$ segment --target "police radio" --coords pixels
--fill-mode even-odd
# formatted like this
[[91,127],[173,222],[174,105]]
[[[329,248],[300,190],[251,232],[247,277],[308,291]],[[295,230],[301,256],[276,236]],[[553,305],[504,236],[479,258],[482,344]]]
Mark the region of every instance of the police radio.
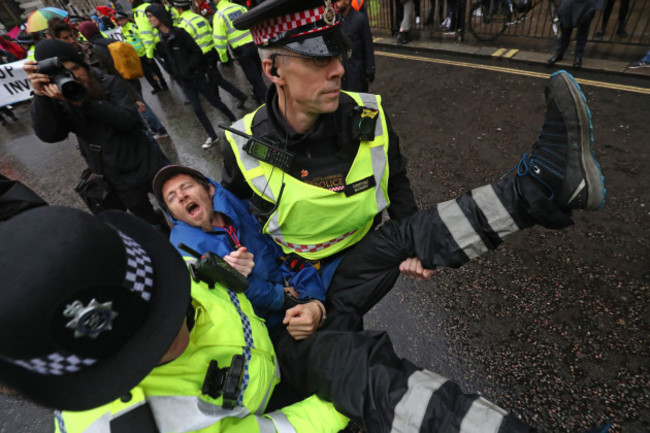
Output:
[[375,132],[376,124],[379,118],[379,111],[370,107],[360,106],[355,106],[352,115],[353,116],[352,127],[352,136],[354,140],[367,141],[373,141],[375,138]]
[[216,282],[223,284],[226,288],[238,293],[242,293],[248,288],[249,284],[248,279],[232,267],[223,259],[210,251],[202,255],[183,243],[179,243],[178,247],[198,260],[194,263],[189,265],[190,274],[195,281],[205,281],[212,290]]
[[240,390],[245,368],[245,359],[243,355],[233,355],[230,366],[220,369],[216,360],[212,360],[209,365],[202,387],[202,393],[216,399],[223,394],[222,406],[226,409],[233,409],[236,405]]
[[218,126],[223,129],[240,136],[248,139],[247,143],[243,146],[243,150],[249,155],[274,167],[276,167],[286,172],[290,170],[293,162],[293,154],[286,150],[280,148],[269,142],[252,136],[246,133],[229,127],[223,124],[219,124]]

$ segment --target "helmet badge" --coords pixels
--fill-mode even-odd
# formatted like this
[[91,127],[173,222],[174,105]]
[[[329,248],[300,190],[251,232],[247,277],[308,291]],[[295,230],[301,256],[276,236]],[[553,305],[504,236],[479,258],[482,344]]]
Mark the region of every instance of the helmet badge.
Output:
[[93,298],[86,307],[82,302],[77,300],[72,303],[67,305],[63,313],[63,316],[73,318],[66,324],[66,328],[75,329],[74,338],[85,336],[95,340],[99,334],[103,332],[112,330],[112,323],[114,318],[118,316],[118,313],[112,310],[112,301],[101,304]]
[[323,15],[323,19],[326,24],[331,26],[334,22],[336,17],[336,13],[332,5],[332,4],[331,0],[325,0],[325,7]]

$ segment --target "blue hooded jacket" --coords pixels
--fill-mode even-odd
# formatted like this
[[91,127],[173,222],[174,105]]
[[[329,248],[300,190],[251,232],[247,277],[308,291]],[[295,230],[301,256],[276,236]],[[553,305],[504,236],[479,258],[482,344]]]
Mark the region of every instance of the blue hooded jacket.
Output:
[[[269,327],[280,324],[284,316],[282,308],[284,300],[284,286],[293,286],[302,299],[312,299],[325,300],[326,287],[316,269],[308,264],[298,272],[291,272],[280,259],[283,255],[282,250],[267,236],[262,234],[258,221],[248,210],[247,203],[239,199],[211,178],[210,182],[215,188],[213,199],[213,209],[224,215],[227,221],[236,231],[236,235],[241,245],[246,247],[254,256],[255,265],[252,272],[248,277],[249,287],[245,292],[259,316],[266,319]],[[213,227],[211,232],[205,232],[200,228],[194,227],[175,219],[168,213],[174,225],[170,235],[170,240],[183,256],[188,255],[179,248],[178,244],[182,243],[202,254],[209,251],[223,257],[237,249],[226,228],[220,227]]]

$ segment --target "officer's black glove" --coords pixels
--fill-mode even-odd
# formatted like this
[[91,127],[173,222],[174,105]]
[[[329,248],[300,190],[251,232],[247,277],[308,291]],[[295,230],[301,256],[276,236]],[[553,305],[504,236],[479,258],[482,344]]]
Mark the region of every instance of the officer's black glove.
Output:
[[372,83],[373,82],[375,78],[375,74],[373,73],[369,74],[366,74],[365,78],[368,83]]

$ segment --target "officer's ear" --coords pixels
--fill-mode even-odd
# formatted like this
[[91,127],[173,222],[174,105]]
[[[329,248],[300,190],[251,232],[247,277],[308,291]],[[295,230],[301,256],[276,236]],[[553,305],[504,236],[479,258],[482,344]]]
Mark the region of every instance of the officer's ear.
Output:
[[272,54],[271,56],[262,60],[262,66],[265,74],[270,81],[279,86],[282,86],[286,84],[286,82],[282,76],[281,67],[281,62],[276,54]]

